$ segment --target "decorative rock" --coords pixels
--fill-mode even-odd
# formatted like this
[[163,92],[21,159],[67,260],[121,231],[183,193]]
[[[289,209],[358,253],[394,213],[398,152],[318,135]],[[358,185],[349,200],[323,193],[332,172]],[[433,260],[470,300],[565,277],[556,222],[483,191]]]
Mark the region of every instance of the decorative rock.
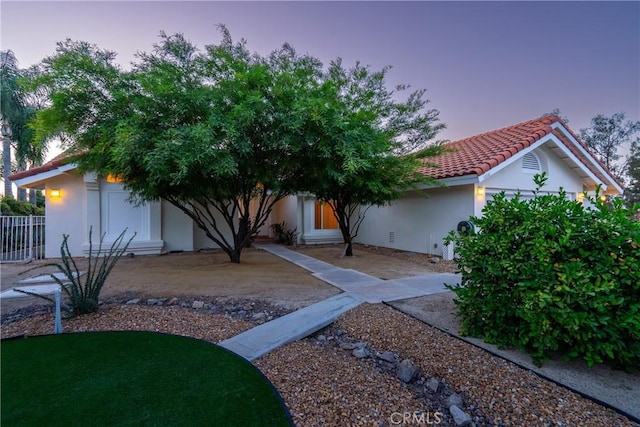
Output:
[[205,303],[202,301],[197,300],[192,303],[192,308],[196,309],[200,309],[204,308]]
[[260,312],[255,314],[251,317],[252,320],[257,321],[263,320],[266,318],[266,314],[264,312]]
[[355,348],[352,353],[353,356],[357,358],[365,358],[370,356],[370,352],[369,351],[366,347],[361,347],[363,348]]
[[455,422],[458,427],[462,427],[470,425],[472,423],[472,419],[470,415],[463,411],[456,405],[452,405],[449,410]]
[[454,405],[460,407],[462,407],[464,402],[462,396],[458,394],[453,394],[449,396],[444,400],[444,406],[448,409],[452,406]]
[[406,359],[398,364],[398,371],[397,375],[400,380],[408,384],[414,377],[418,375],[420,368],[414,364],[410,359]]
[[321,342],[325,342],[327,341],[327,337],[324,335],[322,334],[317,336],[317,341]]
[[427,380],[427,388],[433,392],[435,393],[437,392],[440,385],[439,379],[432,377]]
[[140,303],[141,299],[139,298],[135,298],[130,300],[125,303],[127,305],[135,305]]
[[242,317],[246,316],[247,312],[245,310],[241,310],[236,313],[237,315]]
[[378,358],[388,362],[395,362],[395,355],[393,352],[389,351],[384,351],[386,352],[380,353],[377,356]]
[[335,335],[339,337],[345,334],[346,332],[344,330],[340,329],[336,329],[334,333]]
[[169,306],[173,306],[178,304],[179,302],[178,298],[174,297],[169,300],[166,305]]
[[357,342],[355,345],[356,348],[364,348],[366,347],[366,343],[362,342]]
[[339,347],[344,350],[352,350],[356,348],[356,346],[354,343],[344,342],[340,344]]
[[441,259],[437,257],[433,257],[432,259],[431,257],[431,263],[437,264],[438,263],[442,260]]

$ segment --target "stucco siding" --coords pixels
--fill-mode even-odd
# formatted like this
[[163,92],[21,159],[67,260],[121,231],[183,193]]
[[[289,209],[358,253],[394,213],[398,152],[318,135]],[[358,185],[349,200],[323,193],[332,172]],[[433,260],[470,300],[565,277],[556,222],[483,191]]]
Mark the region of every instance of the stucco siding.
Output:
[[365,244],[393,248],[422,253],[442,255],[443,241],[449,231],[455,229],[459,221],[468,220],[473,213],[474,207],[473,185],[461,186],[409,192],[389,206],[381,207],[371,207],[368,211],[355,241]]
[[[59,258],[64,233],[69,235],[68,244],[71,256],[84,256],[82,245],[88,241],[86,214],[86,191],[83,181],[76,176],[70,175],[61,175],[50,180],[46,183],[45,190],[46,201],[45,210],[46,219],[45,234],[45,257],[50,258]],[[50,189],[58,189],[61,193],[59,198],[49,198]],[[100,228],[93,230],[93,240],[96,245],[100,237]]]
[[162,236],[165,243],[165,250],[170,251],[193,251],[194,247],[194,237],[192,220],[179,209],[166,201],[162,201],[161,208]]
[[[583,188],[582,180],[563,162],[555,155],[550,152],[544,145],[533,151],[540,161],[542,170],[547,172],[547,183],[541,190],[556,192],[561,186],[568,192],[581,192]],[[511,190],[519,190],[530,191],[535,189],[535,185],[533,181],[534,173],[523,170],[522,165],[522,160],[518,159],[503,169],[483,181],[481,185],[487,188],[497,188]]]
[[[296,196],[289,196],[278,201],[274,206],[271,215],[271,224],[282,223],[284,220],[287,229],[297,229],[297,231],[301,231],[301,227],[298,223],[298,215],[297,211],[298,207],[298,201]],[[273,236],[272,230],[269,231],[269,236]]]

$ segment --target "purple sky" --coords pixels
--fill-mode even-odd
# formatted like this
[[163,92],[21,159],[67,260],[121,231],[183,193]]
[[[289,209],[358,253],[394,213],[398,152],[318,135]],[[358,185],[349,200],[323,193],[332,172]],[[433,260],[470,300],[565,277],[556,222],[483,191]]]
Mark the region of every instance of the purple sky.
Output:
[[448,127],[439,137],[455,140],[537,117],[559,107],[574,131],[588,126],[593,115],[625,111],[628,119],[640,120],[640,2],[259,2],[39,2],[2,0],[1,5],[1,49],[12,49],[24,68],[55,52],[55,42],[67,38],[88,41],[117,52],[120,63],[128,64],[136,51],[149,51],[161,30],[170,33],[181,32],[200,47],[221,40],[215,24],[224,23],[235,39],[246,38],[250,50],[266,54],[288,41],[299,51],[318,57],[326,63],[341,56],[346,66],[358,61],[377,69],[390,64],[389,83],[408,83],[414,88],[426,88],[431,107],[439,110],[441,119]]

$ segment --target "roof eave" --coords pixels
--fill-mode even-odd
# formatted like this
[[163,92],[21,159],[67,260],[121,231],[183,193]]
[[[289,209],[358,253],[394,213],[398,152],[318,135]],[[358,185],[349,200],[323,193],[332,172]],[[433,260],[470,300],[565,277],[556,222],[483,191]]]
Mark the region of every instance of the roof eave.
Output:
[[[614,176],[605,168],[601,164],[583,145],[580,141],[577,140],[573,133],[569,130],[560,122],[556,122],[552,124],[552,128],[560,130],[564,135],[567,138],[571,141],[585,158],[588,159],[592,166],[604,176],[605,176],[610,183],[603,183],[601,179],[595,177],[594,181],[602,184],[606,191],[609,186],[614,188],[617,192],[617,194],[621,194],[624,192],[624,188]],[[565,148],[564,144],[555,138],[561,146],[561,148]],[[579,161],[579,162],[585,169],[583,162]],[[590,170],[589,172],[591,175],[595,176]],[[613,193],[611,190],[605,193]],[[571,155],[574,159],[575,156]]]
[[420,190],[440,188],[447,187],[451,187],[478,183],[478,175],[474,174],[469,174],[467,175],[437,179],[437,184],[420,184],[416,186],[416,189]]
[[13,183],[17,186],[22,188],[39,189],[44,189],[45,182],[49,180],[64,174],[78,167],[76,163],[67,163],[50,170],[15,180]]

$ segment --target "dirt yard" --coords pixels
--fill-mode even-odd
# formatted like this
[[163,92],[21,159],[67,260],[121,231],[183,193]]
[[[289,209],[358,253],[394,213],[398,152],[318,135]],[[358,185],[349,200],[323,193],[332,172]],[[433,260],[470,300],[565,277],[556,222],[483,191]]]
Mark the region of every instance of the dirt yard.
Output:
[[[341,291],[314,277],[307,271],[262,250],[248,248],[243,251],[240,264],[231,264],[226,255],[220,250],[191,253],[175,253],[159,256],[139,256],[121,259],[112,271],[103,289],[102,298],[124,295],[150,297],[197,296],[235,299],[236,298],[261,300],[288,309],[296,309],[327,298]],[[449,263],[443,262],[437,264],[431,263],[431,256],[380,248],[356,246],[353,257],[340,258],[342,245],[297,247],[300,252],[340,267],[354,269],[384,279],[391,279],[424,274],[435,271],[448,271],[454,267]],[[2,291],[15,286],[19,280],[55,271],[51,266],[30,271],[37,263],[25,264],[1,264]],[[2,302],[2,313],[33,303],[33,297]],[[79,269],[86,272],[86,260],[78,259]]]

